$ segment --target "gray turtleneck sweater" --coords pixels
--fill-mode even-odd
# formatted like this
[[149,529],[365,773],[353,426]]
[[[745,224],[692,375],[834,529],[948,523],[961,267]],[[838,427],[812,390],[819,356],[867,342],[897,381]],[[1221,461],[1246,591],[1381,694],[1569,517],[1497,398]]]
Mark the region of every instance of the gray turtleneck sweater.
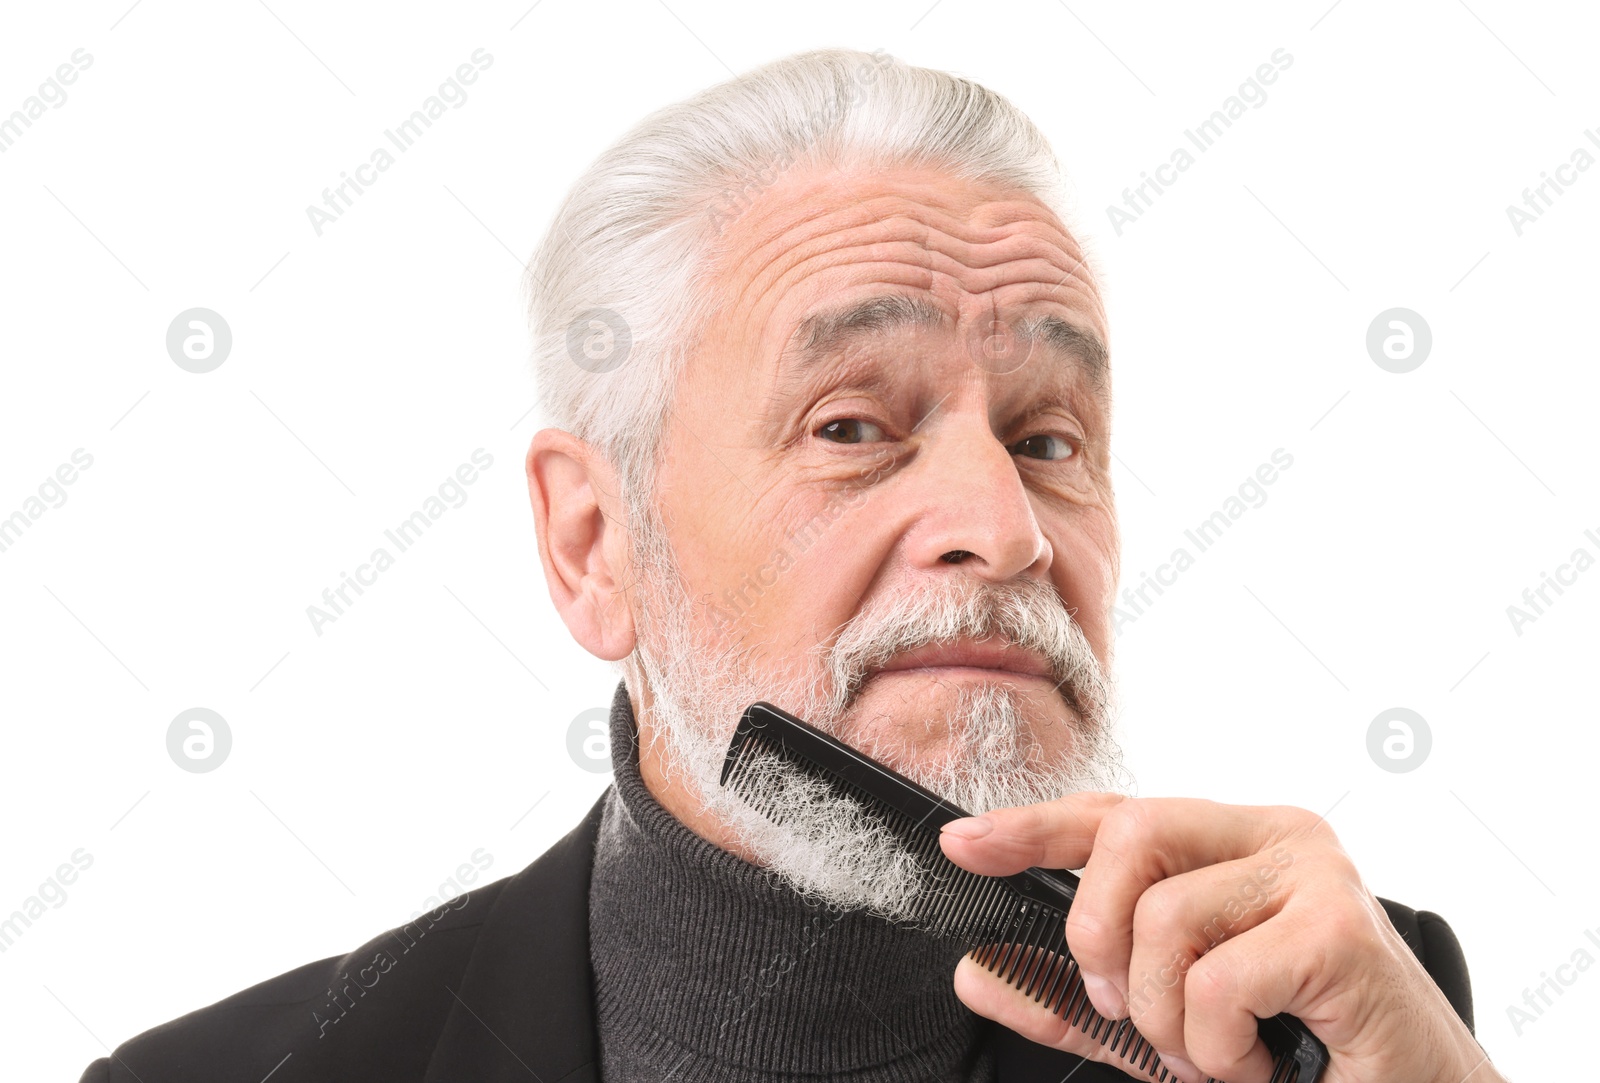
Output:
[[952,976],[962,949],[860,912],[839,912],[811,905],[771,875],[695,835],[656,801],[639,777],[636,725],[621,688],[610,722],[615,784],[606,797],[590,887],[590,939],[604,1083],[774,1083],[815,1083],[821,1079],[866,1083],[976,1083],[993,1079],[994,1069],[983,1039],[988,1024],[965,1008],[952,992]]

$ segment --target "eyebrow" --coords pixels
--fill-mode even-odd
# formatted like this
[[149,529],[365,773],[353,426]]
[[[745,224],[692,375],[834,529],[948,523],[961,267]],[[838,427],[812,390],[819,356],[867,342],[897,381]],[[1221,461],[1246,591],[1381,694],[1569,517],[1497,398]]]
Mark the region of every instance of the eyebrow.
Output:
[[1043,315],[1022,322],[1017,330],[1018,337],[1025,342],[1041,340],[1061,354],[1077,359],[1083,366],[1096,389],[1104,391],[1109,370],[1109,352],[1105,343],[1096,332],[1053,315]]
[[892,294],[867,299],[841,308],[809,315],[798,324],[783,352],[785,360],[804,365],[836,352],[850,340],[907,328],[925,328],[937,326],[944,321],[944,314],[927,300],[899,294]]
[[[900,294],[888,294],[806,316],[796,327],[780,354],[780,371],[800,371],[835,353],[853,341],[906,328],[925,329],[946,323],[946,317],[938,307],[923,299]],[[1018,321],[1012,328],[1020,343],[1042,341],[1054,351],[1079,361],[1097,390],[1104,391],[1109,367],[1109,351],[1098,333],[1054,315],[1043,315]]]

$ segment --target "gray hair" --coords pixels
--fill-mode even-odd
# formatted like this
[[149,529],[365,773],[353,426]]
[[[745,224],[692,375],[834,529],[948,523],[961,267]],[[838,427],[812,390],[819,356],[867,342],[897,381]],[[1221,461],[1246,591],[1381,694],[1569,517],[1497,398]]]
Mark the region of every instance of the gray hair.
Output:
[[724,226],[790,167],[828,162],[832,166],[932,166],[971,181],[1004,183],[1034,195],[1067,224],[1067,202],[1057,161],[1045,137],[1021,111],[996,92],[947,72],[911,66],[886,54],[837,49],[804,53],[775,61],[650,115],[601,156],[574,184],[530,262],[525,276],[535,373],[545,418],[600,450],[615,468],[629,515],[641,510],[653,491],[660,438],[682,366],[712,314],[708,277]]

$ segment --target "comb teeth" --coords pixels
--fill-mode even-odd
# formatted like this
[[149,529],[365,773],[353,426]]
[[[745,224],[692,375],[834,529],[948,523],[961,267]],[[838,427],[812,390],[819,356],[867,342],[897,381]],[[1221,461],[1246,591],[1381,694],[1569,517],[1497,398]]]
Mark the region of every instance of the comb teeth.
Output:
[[[748,708],[739,722],[723,768],[722,781],[765,817],[776,818],[770,793],[760,791],[757,765],[764,760],[777,760],[853,801],[898,840],[936,889],[925,893],[907,918],[932,935],[958,939],[980,965],[1160,1083],[1176,1080],[1130,1020],[1110,1021],[1099,1014],[1089,1001],[1079,967],[1065,943],[1065,921],[1078,881],[1070,872],[1031,869],[1012,877],[986,877],[961,868],[944,856],[938,839],[942,825],[967,813],[855,750],[767,703],[757,703]],[[1270,1083],[1318,1083],[1327,1062],[1327,1049],[1298,1019],[1283,1014],[1261,1022],[1261,1036],[1275,1056]]]

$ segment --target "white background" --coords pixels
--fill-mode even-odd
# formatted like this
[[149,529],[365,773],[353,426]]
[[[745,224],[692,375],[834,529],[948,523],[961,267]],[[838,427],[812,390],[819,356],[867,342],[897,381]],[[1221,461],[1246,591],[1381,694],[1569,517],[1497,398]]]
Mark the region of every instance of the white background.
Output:
[[[595,155],[649,111],[781,54],[827,44],[877,49],[976,78],[1017,101],[1055,141],[1105,278],[1112,327],[1125,584],[1152,570],[1279,447],[1294,466],[1118,640],[1126,744],[1141,794],[1300,805],[1329,816],[1374,892],[1446,916],[1466,946],[1483,1045],[1512,1078],[1546,1079],[1580,1064],[1579,1024],[1600,1009],[1600,975],[1585,973],[1518,1035],[1506,1009],[1585,946],[1600,920],[1591,840],[1600,569],[1586,573],[1519,635],[1505,610],[1600,530],[1595,441],[1594,260],[1600,169],[1585,173],[1518,237],[1505,212],[1600,126],[1594,15],[1577,6],[1460,2],[1213,5],[830,3],[762,7],[700,1],[356,6],[122,1],[7,7],[0,37],[0,115],[16,108],[79,47],[94,57],[68,94],[1,154],[0,517],[17,510],[78,447],[94,461],[0,558],[5,761],[0,916],[19,906],[80,847],[94,862],[0,957],[7,1077],[63,1080],[134,1033],[407,920],[480,847],[494,877],[517,871],[573,825],[606,782],[567,755],[568,722],[611,699],[613,671],[574,646],[547,600],[519,461],[539,421],[527,368],[517,274],[564,192]],[[494,457],[468,496],[319,637],[305,612],[479,447]],[[449,111],[319,238],[304,213],[479,47],[494,57],[462,107]],[[1105,213],[1279,47],[1294,63],[1232,129],[1119,237]],[[196,705],[225,716],[234,746],[214,773],[179,771],[165,748],[169,721]],[[198,305],[227,319],[234,347],[217,371],[191,375],[167,356],[167,324]],[[1410,374],[1383,372],[1364,345],[1373,317],[1403,305],[1432,326],[1432,354]],[[1369,722],[1398,705],[1428,720],[1432,753],[1411,773],[1382,771],[1366,751]]]

